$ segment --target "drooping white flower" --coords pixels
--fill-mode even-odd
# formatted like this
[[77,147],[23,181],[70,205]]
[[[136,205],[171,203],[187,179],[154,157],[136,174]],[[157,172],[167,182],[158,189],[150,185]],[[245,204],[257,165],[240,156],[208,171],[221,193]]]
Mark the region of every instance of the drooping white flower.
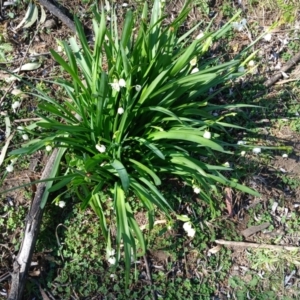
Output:
[[196,229],[192,228],[192,226],[191,222],[186,222],[183,224],[183,228],[186,232],[188,236],[193,238],[195,234],[195,230]]
[[121,88],[121,87],[125,87],[126,86],[126,82],[125,80],[121,78],[122,79],[116,80],[118,79],[114,79],[113,83],[109,83],[115,91],[119,92]]
[[103,145],[98,144],[95,146],[97,150],[101,153],[104,153],[106,151],[106,147]]
[[142,88],[141,85],[136,85],[135,88],[138,93],[141,89]]
[[111,250],[107,249],[107,256],[110,257],[115,255],[115,250],[113,249],[109,249]]
[[120,88],[119,83],[117,79],[116,80],[115,78],[113,83],[109,83],[112,87],[112,89],[118,92],[120,91]]
[[272,38],[272,34],[271,33],[267,33],[263,38],[265,41],[270,42]]
[[197,64],[197,57],[194,57],[190,62],[191,67],[192,66],[196,66]]
[[12,172],[14,169],[13,165],[11,164],[7,166],[6,169],[7,172]]
[[185,222],[183,225],[183,229],[187,232],[188,231],[192,228],[191,223],[192,222]]
[[281,156],[284,158],[288,158],[288,154],[285,153]]
[[196,233],[195,229],[191,228],[187,233],[188,236],[192,238],[195,236],[195,231]]
[[19,101],[15,101],[12,105],[13,112],[16,113],[17,108],[21,107],[19,106],[21,105]]
[[122,79],[119,79],[118,83],[120,87],[125,87],[126,85],[126,81],[125,80],[121,78]]
[[28,140],[29,138],[30,137],[26,134],[23,134],[22,136],[23,140]]
[[114,257],[110,257],[109,256],[108,261],[111,265],[115,265],[116,261],[116,258]]
[[201,191],[201,189],[199,187],[195,186],[194,185],[193,190],[195,194],[199,194]]
[[200,39],[205,35],[203,34],[205,33],[201,32],[196,36],[196,40]]
[[199,70],[196,66],[196,68],[194,68],[191,70],[191,74],[193,74],[199,72]]
[[238,31],[242,31],[244,27],[241,23],[237,22],[233,22],[232,25],[233,29],[237,30]]
[[252,151],[254,154],[258,154],[261,153],[261,148],[257,147],[255,148],[253,148]]
[[232,25],[233,29],[238,30],[236,31],[241,31],[246,27],[247,21],[246,19],[243,19],[239,22],[233,22]]
[[203,136],[203,137],[207,139],[211,139],[211,132],[205,130]]
[[223,165],[223,166],[228,167],[230,167],[230,163],[229,162],[225,162]]
[[64,208],[66,204],[66,202],[64,201],[60,201],[59,200],[58,205],[60,208]]
[[241,141],[243,140],[239,141],[238,140],[237,145],[245,145],[246,143],[246,141]]
[[246,153],[246,151],[241,151],[241,156],[244,157]]
[[17,129],[19,132],[20,132],[24,130],[24,127],[22,126],[18,126]]
[[117,111],[118,114],[121,115],[124,113],[124,109],[121,107],[119,107]]
[[249,68],[250,67],[253,67],[255,64],[256,63],[252,60],[251,59],[248,63]]
[[61,45],[58,45],[57,48],[56,52],[57,51],[59,53],[63,51],[63,49]]
[[49,145],[46,146],[46,151],[49,152],[52,150],[52,147]]

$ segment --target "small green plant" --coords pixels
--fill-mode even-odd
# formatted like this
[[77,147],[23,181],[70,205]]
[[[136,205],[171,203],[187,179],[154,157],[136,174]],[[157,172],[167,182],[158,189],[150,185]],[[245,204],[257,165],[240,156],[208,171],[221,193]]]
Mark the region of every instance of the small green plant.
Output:
[[[208,58],[207,52],[213,41],[222,37],[232,28],[230,22],[216,32],[205,31],[204,36],[192,41],[190,37],[198,25],[179,38],[177,32],[189,13],[189,1],[187,1],[178,17],[168,26],[163,26],[162,1],[155,0],[149,23],[147,2],[144,7],[137,31],[135,20],[131,11],[127,12],[121,35],[118,30],[116,13],[111,12],[111,28],[106,28],[106,17],[104,12],[100,15],[96,11],[93,26],[95,34],[94,45],[90,46],[79,21],[75,20],[80,45],[75,38],[62,43],[65,56],[51,50],[54,58],[69,76],[70,80],[59,79],[56,83],[63,88],[66,94],[65,99],[54,99],[42,91],[37,95],[41,100],[37,114],[43,119],[24,130],[34,138],[20,149],[11,152],[12,156],[32,154],[41,149],[60,148],[61,176],[50,178],[55,183],[47,192],[59,191],[64,187],[73,192],[82,200],[82,210],[90,205],[99,217],[102,232],[107,242],[107,259],[114,265],[118,263],[124,250],[126,270],[129,270],[132,260],[146,252],[146,245],[143,235],[135,219],[129,195],[134,193],[148,213],[149,229],[154,223],[154,210],[156,206],[170,218],[172,214],[172,207],[161,191],[162,181],[172,175],[190,186],[214,212],[214,197],[220,184],[241,190],[254,195],[259,194],[224,175],[231,167],[216,164],[218,153],[229,155],[233,154],[231,146],[226,141],[227,133],[226,128],[239,127],[225,122],[225,117],[233,115],[232,110],[244,105],[217,105],[209,103],[211,88],[238,77],[237,67],[241,64],[240,60],[223,61],[218,58]],[[116,223],[117,231],[116,239],[117,251],[112,250],[109,219]],[[211,113],[216,110],[230,109],[220,117]],[[113,210],[107,215],[109,201]]]

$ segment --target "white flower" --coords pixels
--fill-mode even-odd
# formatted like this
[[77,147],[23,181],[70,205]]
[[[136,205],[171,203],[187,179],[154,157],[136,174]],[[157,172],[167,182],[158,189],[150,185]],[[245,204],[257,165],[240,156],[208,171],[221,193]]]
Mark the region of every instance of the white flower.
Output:
[[193,187],[193,189],[195,194],[199,194],[201,191],[202,190],[198,187],[197,186]]
[[107,250],[107,257],[110,257],[115,255],[115,250],[113,249],[109,249],[111,250]]
[[142,88],[141,85],[136,85],[135,88],[138,93],[141,89]]
[[240,21],[241,25],[246,26],[247,22],[248,21],[244,18]]
[[229,162],[225,162],[223,165],[223,166],[228,167],[230,167],[230,163]]
[[195,229],[191,228],[187,233],[188,236],[193,238],[195,234]]
[[62,46],[58,45],[57,48],[57,52],[59,53],[63,51],[63,50]]
[[17,101],[12,104],[12,108],[15,114],[17,108],[19,108],[21,104],[19,103],[21,102]]
[[121,80],[114,79],[114,82],[113,83],[109,83],[115,91],[119,92],[121,87],[125,87],[126,85],[126,83],[124,79],[119,79]]
[[49,152],[52,150],[52,147],[49,145],[46,146],[46,151]]
[[195,233],[195,229],[192,228],[192,226],[191,222],[185,222],[183,225],[183,229],[186,231],[188,236],[190,237],[194,237]]
[[97,143],[96,148],[100,153],[104,153],[106,151],[106,147],[103,145],[98,144]]
[[258,154],[261,153],[261,148],[257,147],[255,148],[253,148],[252,151],[254,154]]
[[106,257],[109,263],[113,265],[116,263],[116,258],[114,257],[115,253],[115,250],[113,249],[107,249]]
[[204,131],[203,137],[207,139],[211,139],[211,133],[208,131]]
[[241,23],[237,22],[233,22],[232,25],[233,28],[238,31],[242,31],[244,27]]
[[108,261],[111,265],[114,265],[116,262],[116,258],[114,257],[110,257],[109,256]]
[[246,151],[241,151],[241,156],[244,157],[246,153]]
[[64,201],[60,201],[59,200],[58,205],[60,208],[64,208],[66,204],[66,202]]
[[124,109],[121,107],[119,107],[117,111],[118,114],[121,115],[124,113]]
[[118,82],[115,78],[113,83],[109,83],[112,87],[112,89],[118,92],[120,91],[120,87]]
[[237,145],[245,145],[246,143],[246,141],[241,141],[243,140],[239,141],[238,140]]
[[238,69],[238,72],[241,73],[245,72],[245,68],[242,66],[241,65]]
[[199,72],[199,69],[198,68],[194,68],[191,70],[191,74],[193,74]]
[[201,32],[196,36],[196,40],[200,39],[205,35],[203,34],[205,33]]
[[255,64],[256,63],[252,60],[251,59],[248,63],[249,68],[250,67],[253,67]]
[[245,28],[247,23],[246,19],[243,19],[239,22],[233,22],[232,25],[233,29],[238,30],[236,31],[241,31]]
[[9,164],[6,168],[7,173],[8,172],[12,172],[14,169],[13,165],[11,164],[10,166]]
[[192,222],[185,222],[183,225],[183,229],[187,232],[192,228],[191,223]]
[[270,33],[268,33],[263,37],[265,41],[270,42],[272,38],[272,34]]
[[18,125],[17,130],[21,132],[22,130],[23,132],[24,128],[23,126],[19,126]]
[[191,67],[192,66],[196,66],[197,64],[197,57],[194,57],[190,62]]
[[125,80],[121,78],[122,79],[119,79],[118,83],[120,87],[125,87],[126,85],[126,81]]
[[281,156],[284,158],[288,158],[288,154],[285,153]]
[[29,138],[30,137],[26,134],[23,134],[22,136],[23,140],[28,140]]

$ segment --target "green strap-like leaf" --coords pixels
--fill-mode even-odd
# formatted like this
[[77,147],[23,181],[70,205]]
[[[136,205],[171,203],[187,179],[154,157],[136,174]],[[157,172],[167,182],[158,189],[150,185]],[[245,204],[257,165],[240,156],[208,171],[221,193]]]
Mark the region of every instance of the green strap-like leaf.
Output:
[[119,160],[115,159],[111,164],[113,167],[117,172],[118,173],[121,180],[124,191],[127,191],[129,187],[130,183],[128,174],[126,169],[122,163]]
[[153,180],[156,185],[160,185],[161,183],[161,181],[159,177],[149,168],[143,164],[133,159],[129,159],[130,163],[131,162],[135,165],[140,169],[152,177]]

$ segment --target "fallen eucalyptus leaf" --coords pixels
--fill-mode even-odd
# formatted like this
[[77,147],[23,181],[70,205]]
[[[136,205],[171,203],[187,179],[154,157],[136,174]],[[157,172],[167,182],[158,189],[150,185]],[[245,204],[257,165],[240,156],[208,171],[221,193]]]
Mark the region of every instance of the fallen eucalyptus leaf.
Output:
[[37,8],[34,4],[30,3],[29,5],[26,13],[25,16],[19,24],[15,29],[16,30],[22,27],[24,28],[28,28],[29,27],[37,20],[38,16],[38,12]]
[[18,68],[12,71],[14,73],[21,71],[30,71],[35,70],[41,67],[41,63],[33,62],[35,63],[29,63],[25,64]]
[[1,166],[4,160],[8,147],[12,138],[14,134],[12,134],[6,141],[4,146],[2,148],[0,156],[0,166]]
[[40,24],[43,24],[46,20],[46,14],[44,9],[43,6],[39,6],[41,7],[41,13]]

